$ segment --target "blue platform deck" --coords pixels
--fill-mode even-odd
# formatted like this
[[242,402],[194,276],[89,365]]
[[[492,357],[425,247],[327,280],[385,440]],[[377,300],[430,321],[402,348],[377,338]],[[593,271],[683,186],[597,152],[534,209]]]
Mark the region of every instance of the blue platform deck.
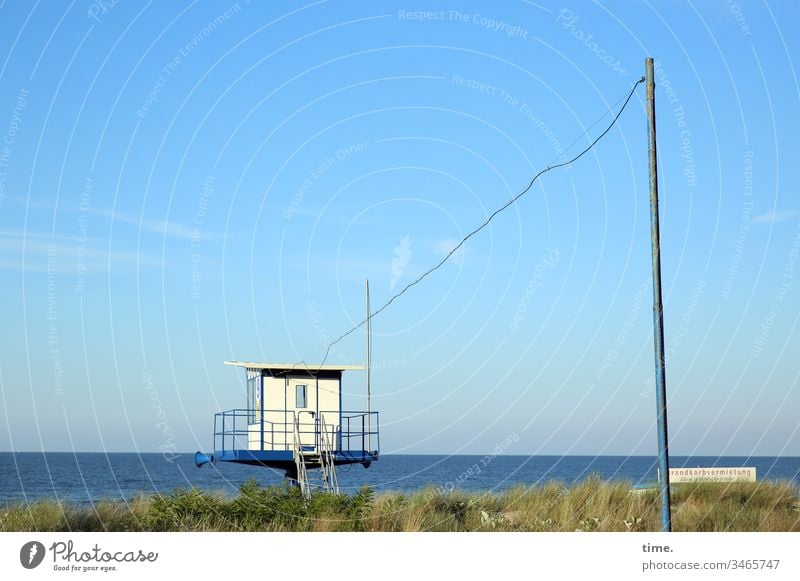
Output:
[[[294,463],[294,453],[290,450],[252,450],[238,449],[240,450],[215,451],[212,461],[223,461],[259,465],[269,465],[289,463]],[[371,462],[377,461],[379,457],[379,451],[337,451],[333,452],[334,462],[337,465]]]
[[[379,423],[378,412],[321,412],[314,422],[305,422],[296,426],[293,416],[290,421],[276,422],[263,419],[271,414],[284,413],[284,410],[233,409],[215,414],[214,429],[214,453],[210,455],[199,452],[194,456],[198,466],[211,462],[230,462],[283,469],[289,468],[295,464],[294,438],[298,437],[302,443],[305,460],[313,469],[316,455],[321,451],[323,438],[332,446],[330,453],[335,465],[355,464],[359,463],[368,466],[379,459]],[[339,424],[326,425],[318,419],[325,414],[330,418],[335,417]]]

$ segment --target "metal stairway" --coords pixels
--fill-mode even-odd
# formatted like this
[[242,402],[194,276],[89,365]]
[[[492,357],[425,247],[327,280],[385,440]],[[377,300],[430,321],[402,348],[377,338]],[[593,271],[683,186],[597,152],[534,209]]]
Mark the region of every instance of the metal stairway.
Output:
[[338,480],[335,468],[335,453],[329,432],[329,428],[322,416],[315,421],[316,433],[318,441],[315,451],[304,451],[300,436],[300,426],[297,417],[294,422],[294,442],[293,447],[297,478],[297,484],[304,497],[308,498],[311,494],[311,485],[308,478],[308,469],[319,467],[323,490],[328,493],[339,494]]
[[318,433],[320,434],[319,455],[321,476],[325,492],[339,494],[338,478],[336,474],[335,465],[334,449],[331,442],[331,438],[328,431],[328,427],[324,420],[324,416],[321,413],[318,422]]
[[301,442],[300,435],[299,420],[295,417],[294,424],[293,445],[294,457],[296,468],[297,480],[297,484],[304,497],[308,498],[310,495],[310,486],[308,481],[307,472],[306,459]]

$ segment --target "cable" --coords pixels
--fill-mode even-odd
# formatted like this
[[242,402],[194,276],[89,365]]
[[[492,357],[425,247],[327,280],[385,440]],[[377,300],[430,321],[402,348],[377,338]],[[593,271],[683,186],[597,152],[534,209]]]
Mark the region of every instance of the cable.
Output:
[[608,108],[609,109],[597,118],[582,134],[577,137],[565,148],[563,150],[560,156],[556,156],[550,163],[552,163],[560,158],[564,157],[568,151],[596,126],[610,113],[621,103],[627,98],[623,96]]
[[[530,191],[532,187],[539,177],[548,172],[571,164],[577,161],[593,148],[614,126],[629,103],[638,85],[646,81],[644,76],[633,85],[622,106],[606,129],[583,150],[571,159],[547,167],[534,175],[526,187],[510,200],[490,214],[482,224],[469,233],[440,261],[394,295],[383,305],[359,323],[332,341],[327,344],[324,357],[317,370],[317,373],[325,363],[333,346],[360,328],[370,320],[390,306],[393,302],[404,294],[412,287],[437,270],[473,236],[485,228],[495,216],[505,210]],[[303,359],[296,364],[303,365],[309,373],[311,370]],[[604,113],[584,134],[584,135],[602,119],[608,113]],[[567,148],[571,148],[573,144],[583,137],[583,134]]]

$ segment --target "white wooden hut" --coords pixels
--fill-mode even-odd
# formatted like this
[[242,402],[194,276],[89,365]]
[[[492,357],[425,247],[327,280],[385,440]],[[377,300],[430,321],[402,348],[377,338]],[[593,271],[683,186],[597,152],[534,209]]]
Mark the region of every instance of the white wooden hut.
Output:
[[308,470],[319,469],[323,487],[328,490],[339,490],[335,470],[336,465],[359,463],[367,467],[379,458],[379,438],[378,411],[349,411],[343,408],[342,391],[342,376],[345,371],[364,370],[362,366],[342,365],[308,365],[225,361],[226,365],[243,368],[246,374],[247,390],[246,407],[215,413],[214,430],[214,450],[212,454],[197,453],[195,459],[198,467],[210,462],[224,461],[278,468],[307,492],[310,488]]

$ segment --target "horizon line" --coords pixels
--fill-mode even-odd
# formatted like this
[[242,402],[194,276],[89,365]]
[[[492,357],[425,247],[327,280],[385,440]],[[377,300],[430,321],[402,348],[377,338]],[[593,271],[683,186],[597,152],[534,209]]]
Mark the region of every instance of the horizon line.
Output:
[[[126,452],[115,451],[111,452],[82,450],[78,451],[50,450],[0,450],[0,454],[102,454],[106,455],[117,454],[144,455],[163,455],[168,454],[173,458],[182,455],[193,455],[197,452],[132,451]],[[494,454],[494,456],[511,457],[593,457],[597,458],[606,457],[628,457],[643,458],[658,457],[658,453],[648,454],[571,454],[546,453],[548,454]],[[703,457],[726,458],[800,458],[800,455],[740,454],[726,454],[722,455],[706,454],[692,454],[670,453],[670,457]],[[470,456],[479,457],[492,455],[492,452],[482,453],[467,453],[461,454],[425,452],[426,453],[382,453],[381,456]]]

